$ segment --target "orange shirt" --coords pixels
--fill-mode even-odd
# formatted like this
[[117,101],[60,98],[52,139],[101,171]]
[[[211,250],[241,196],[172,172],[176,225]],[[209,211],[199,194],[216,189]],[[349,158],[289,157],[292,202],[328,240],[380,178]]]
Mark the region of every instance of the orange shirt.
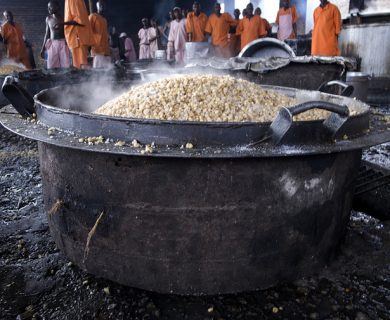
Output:
[[65,0],[65,14],[64,21],[66,22],[74,20],[80,24],[84,25],[83,27],[75,26],[65,26],[64,28],[66,40],[68,44],[69,48],[73,49],[82,46],[88,46],[93,44],[93,37],[90,23],[89,21],[87,9],[84,0]]
[[267,35],[267,31],[265,28],[265,24],[260,17],[256,15],[256,16],[251,17],[250,19],[246,17],[242,19],[238,25],[236,33],[241,35],[241,49],[242,49],[249,43],[261,37],[263,37]]
[[205,32],[212,34],[212,42],[214,46],[219,46],[224,47],[228,45],[228,34],[231,26],[235,26],[236,22],[229,13],[223,13],[218,17],[214,12],[208,19],[207,26],[206,24]]
[[192,41],[195,42],[202,42],[206,41],[205,34],[205,29],[207,24],[208,18],[205,14],[201,12],[198,17],[193,13],[195,12],[189,12],[187,16],[186,25],[186,29],[187,33],[192,33]]
[[29,69],[31,68],[30,63],[28,57],[28,53],[23,38],[23,31],[21,26],[17,23],[12,24],[6,21],[1,27],[1,34],[3,38],[6,43],[7,53],[8,58],[13,60],[18,63],[22,63]]
[[108,26],[106,18],[96,13],[94,13],[89,16],[89,20],[91,25],[93,36],[94,43],[92,47],[91,52],[93,56],[98,55],[110,56],[109,39],[108,30]]
[[335,56],[340,55],[340,51],[338,47],[338,36],[341,30],[341,15],[339,9],[334,5],[329,3],[323,8],[317,7],[314,12],[314,24],[312,36],[312,55],[329,56]]

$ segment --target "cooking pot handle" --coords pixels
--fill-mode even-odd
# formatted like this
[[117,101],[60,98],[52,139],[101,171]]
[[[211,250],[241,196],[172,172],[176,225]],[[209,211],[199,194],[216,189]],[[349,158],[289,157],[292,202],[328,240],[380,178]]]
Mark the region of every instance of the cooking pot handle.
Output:
[[18,84],[17,80],[12,76],[7,76],[4,81],[2,87],[2,91],[3,95],[7,98],[16,110],[24,117],[32,117],[35,112],[34,105],[34,99],[22,86]]
[[343,96],[350,97],[354,91],[354,87],[343,82],[338,80],[332,80],[334,81],[325,82],[319,87],[318,91],[327,93],[326,89],[331,86],[336,85],[342,87],[343,89],[340,95]]
[[293,123],[293,117],[299,114],[315,108],[323,109],[332,112],[330,116],[322,123],[327,132],[330,139],[334,139],[336,137],[337,133],[343,125],[348,120],[349,114],[349,110],[347,106],[343,105],[338,105],[333,103],[321,101],[310,101],[287,108],[288,107],[282,107],[274,121],[271,124],[270,129],[272,141],[276,144],[285,143],[292,140],[288,138],[295,135],[290,129]]
[[339,115],[347,117],[349,116],[349,111],[348,107],[344,105],[340,105],[328,102],[322,101],[309,101],[294,106],[292,107],[287,108],[293,117],[301,113],[308,111],[312,109],[322,109],[339,114]]

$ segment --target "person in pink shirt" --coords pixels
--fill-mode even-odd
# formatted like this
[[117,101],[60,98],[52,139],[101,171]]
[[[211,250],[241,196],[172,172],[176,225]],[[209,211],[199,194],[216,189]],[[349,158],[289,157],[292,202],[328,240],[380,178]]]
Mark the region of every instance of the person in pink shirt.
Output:
[[175,52],[175,59],[178,64],[184,63],[185,48],[185,45],[187,40],[186,23],[184,19],[182,19],[181,8],[175,7],[173,11],[174,13],[174,19],[171,23],[170,27],[170,31],[168,39],[168,47],[172,49],[173,48]]
[[136,53],[132,39],[128,37],[126,33],[121,33],[120,38],[120,58],[127,61],[136,61],[137,57]]
[[151,57],[150,44],[150,38],[151,38],[150,34],[149,21],[146,17],[142,19],[143,28],[140,29],[138,35],[140,42],[139,47],[140,45],[139,54],[139,59],[150,59]]
[[65,39],[64,29],[63,22],[64,22],[63,18],[60,14],[60,6],[58,1],[50,1],[48,4],[48,9],[49,15],[46,19],[46,33],[44,39],[43,45],[40,53],[42,58],[44,58],[44,51],[47,50],[47,69],[58,68],[70,68],[70,52]]

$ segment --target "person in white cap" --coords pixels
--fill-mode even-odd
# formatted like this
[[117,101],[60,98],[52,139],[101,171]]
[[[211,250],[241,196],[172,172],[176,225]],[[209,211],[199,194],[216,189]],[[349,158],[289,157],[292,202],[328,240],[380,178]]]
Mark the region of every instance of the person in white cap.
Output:
[[127,36],[128,35],[124,32],[120,34],[120,47],[119,45],[120,53],[120,57],[122,60],[131,61],[136,61],[137,57],[133,42],[131,38]]

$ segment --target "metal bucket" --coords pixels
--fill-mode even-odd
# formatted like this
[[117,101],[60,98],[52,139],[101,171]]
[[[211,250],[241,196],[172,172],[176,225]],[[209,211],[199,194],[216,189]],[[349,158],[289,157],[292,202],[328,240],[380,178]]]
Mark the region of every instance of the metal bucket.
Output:
[[167,58],[167,54],[165,50],[157,50],[155,53],[155,59],[158,60],[166,60]]
[[346,83],[354,87],[354,91],[351,97],[353,97],[364,102],[367,101],[368,92],[370,76],[369,74],[360,72],[347,72],[346,79]]

